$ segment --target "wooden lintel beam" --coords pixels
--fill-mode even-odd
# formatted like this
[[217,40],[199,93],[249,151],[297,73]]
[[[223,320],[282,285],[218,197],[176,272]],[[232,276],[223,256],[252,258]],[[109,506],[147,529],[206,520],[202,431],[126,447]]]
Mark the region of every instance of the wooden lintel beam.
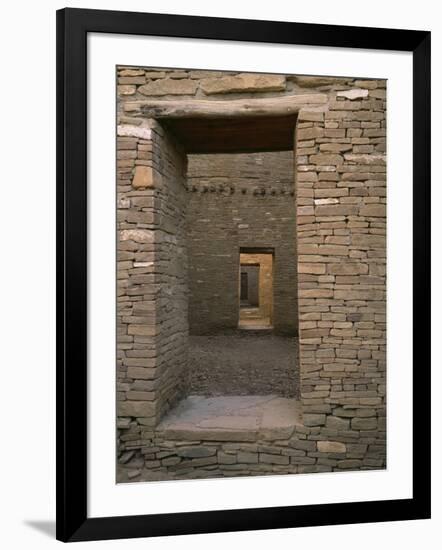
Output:
[[298,95],[276,97],[272,98],[230,100],[216,101],[193,99],[153,100],[127,102],[124,107],[126,112],[141,112],[145,117],[163,119],[168,118],[172,119],[187,118],[221,118],[257,116],[289,116],[297,113],[301,108],[309,108],[327,103],[328,97],[324,94],[304,94]]

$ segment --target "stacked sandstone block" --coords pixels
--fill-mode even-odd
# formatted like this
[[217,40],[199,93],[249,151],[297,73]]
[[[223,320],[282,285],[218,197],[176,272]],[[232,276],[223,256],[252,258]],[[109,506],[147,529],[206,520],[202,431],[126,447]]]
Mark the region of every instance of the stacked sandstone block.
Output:
[[[298,425],[292,431],[292,435],[280,435],[279,437],[261,438],[246,434],[226,433],[221,436],[217,435],[209,439],[191,440],[164,438],[160,432],[139,451],[139,447],[127,441],[120,456],[120,468],[118,474],[118,481],[180,479],[253,475],[261,475],[314,473],[338,471],[378,469],[383,467],[382,445],[379,441],[369,442],[366,438],[362,440],[355,434],[338,434],[338,429],[328,429],[327,433],[316,428],[305,427]],[[222,437],[218,442],[215,437]]]
[[[336,432],[344,440],[357,434],[360,440],[381,451],[385,451],[385,398],[386,294],[386,169],[385,146],[385,81],[356,81],[350,89],[339,90],[331,95],[325,112],[301,112],[298,120],[297,137],[297,166],[299,306],[302,396],[305,426],[320,427],[320,433],[326,436]],[[381,466],[381,461],[374,460],[373,465]],[[353,466],[360,466],[356,459]]]
[[[187,381],[187,258],[185,248],[186,158],[179,148],[155,121],[143,122],[138,125],[119,125],[117,142],[118,200],[118,260],[117,345],[119,376],[118,388],[118,415],[125,421],[135,417],[137,425],[154,428],[163,414],[184,395]],[[131,429],[123,437],[131,434]],[[137,441],[141,432],[137,431]]]

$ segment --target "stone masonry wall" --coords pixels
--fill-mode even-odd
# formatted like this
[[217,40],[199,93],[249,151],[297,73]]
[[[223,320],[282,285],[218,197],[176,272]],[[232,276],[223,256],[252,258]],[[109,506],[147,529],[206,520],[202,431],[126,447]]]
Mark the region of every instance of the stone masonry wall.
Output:
[[339,86],[329,96],[329,102],[324,112],[300,113],[297,131],[298,259],[301,378],[301,394],[304,411],[304,425],[317,428],[322,436],[335,436],[344,443],[354,440],[367,445],[368,452],[362,460],[354,459],[350,462],[355,467],[367,464],[379,467],[385,465],[386,375],[386,232],[385,81],[355,81],[349,87]]
[[273,310],[275,332],[286,334],[297,334],[296,209],[294,193],[293,151],[275,153],[190,155],[188,173],[189,191],[188,222],[190,302],[190,331],[196,335],[237,327],[239,312],[238,277],[240,248],[257,247],[274,249]]
[[291,437],[283,437],[271,440],[254,438],[241,441],[235,440],[233,435],[231,441],[188,441],[165,439],[157,437],[153,446],[143,448],[138,458],[132,458],[135,453],[132,449],[121,454],[117,482],[166,480],[269,475],[340,472],[358,469],[365,470],[382,468],[381,451],[373,444],[361,443],[355,440],[344,443],[333,437],[333,441],[314,435],[308,439],[306,435],[312,430],[299,428]]
[[156,125],[153,134],[153,163],[159,174],[158,193],[155,203],[158,221],[155,257],[154,261],[158,275],[156,279],[156,310],[158,329],[157,339],[158,389],[160,396],[157,413],[159,418],[186,394],[188,379],[187,359],[188,355],[188,262],[186,231],[186,208],[187,204],[186,177],[187,161],[182,149],[162,128]]
[[137,127],[120,125],[118,141],[118,278],[118,382],[119,416],[126,418],[135,417],[140,425],[153,427],[164,413],[185,394],[187,375],[187,336],[188,332],[187,291],[187,254],[185,225],[186,187],[185,183],[186,157],[159,124],[154,121],[148,121]]
[[[386,81],[288,75],[262,75],[185,70],[118,67],[118,338],[119,462],[124,465],[120,480],[140,479],[148,470],[152,478],[210,477],[214,475],[248,475],[260,472],[292,472],[382,468],[386,467]],[[161,286],[170,281],[169,291],[183,297],[180,279],[184,262],[185,243],[179,244],[175,229],[160,229],[172,216],[160,216],[156,205],[164,199],[165,209],[172,199],[174,213],[182,224],[181,192],[184,188],[185,161],[179,144],[155,148],[155,140],[169,140],[160,126],[146,121],[135,101],[155,98],[168,99],[176,97],[218,99],[306,94],[323,93],[327,100],[323,105],[300,109],[296,133],[296,179],[298,279],[292,279],[298,294],[302,423],[291,434],[274,441],[183,441],[165,438],[154,428],[164,410],[185,390],[185,359],[178,360],[178,349],[184,350],[183,341],[168,330],[163,341],[162,325],[172,327],[175,319],[179,319],[178,335],[183,334],[185,301],[178,299],[179,311],[172,312],[174,300],[156,301]],[[160,272],[168,262],[160,242],[163,237],[183,260],[174,275]],[[203,201],[228,201],[230,210],[235,208],[235,195],[207,193]],[[181,198],[166,197],[166,187],[180,178],[184,187],[172,186]],[[161,363],[162,352],[176,345],[175,359]],[[178,161],[161,164],[168,153]],[[171,391],[162,388],[164,378],[169,378]],[[189,188],[186,197],[203,196]],[[152,165],[164,168],[139,170]],[[176,166],[175,176],[167,171]]]

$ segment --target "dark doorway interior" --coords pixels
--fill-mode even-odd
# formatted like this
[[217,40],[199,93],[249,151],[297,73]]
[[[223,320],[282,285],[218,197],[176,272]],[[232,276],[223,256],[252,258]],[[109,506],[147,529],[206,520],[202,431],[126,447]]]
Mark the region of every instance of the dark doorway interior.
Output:
[[273,305],[273,251],[265,250],[258,248],[247,248],[248,252],[244,252],[240,248],[240,293],[238,327],[239,329],[253,330],[272,329]]
[[241,306],[248,304],[248,273],[245,271],[241,271],[241,281],[240,294],[240,298]]
[[241,278],[240,301],[240,307],[259,307],[259,286],[260,268],[259,264],[253,265],[241,264]]

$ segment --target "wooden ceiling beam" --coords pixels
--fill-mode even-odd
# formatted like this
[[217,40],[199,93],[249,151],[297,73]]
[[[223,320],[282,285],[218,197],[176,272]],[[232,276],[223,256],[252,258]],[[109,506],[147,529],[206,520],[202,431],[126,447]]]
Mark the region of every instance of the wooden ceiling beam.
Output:
[[326,94],[302,94],[301,95],[283,96],[270,98],[227,100],[204,100],[196,99],[144,100],[127,102],[124,107],[126,112],[139,112],[148,118],[165,119],[206,118],[210,119],[221,118],[281,116],[295,115],[301,109],[326,104],[328,99]]

